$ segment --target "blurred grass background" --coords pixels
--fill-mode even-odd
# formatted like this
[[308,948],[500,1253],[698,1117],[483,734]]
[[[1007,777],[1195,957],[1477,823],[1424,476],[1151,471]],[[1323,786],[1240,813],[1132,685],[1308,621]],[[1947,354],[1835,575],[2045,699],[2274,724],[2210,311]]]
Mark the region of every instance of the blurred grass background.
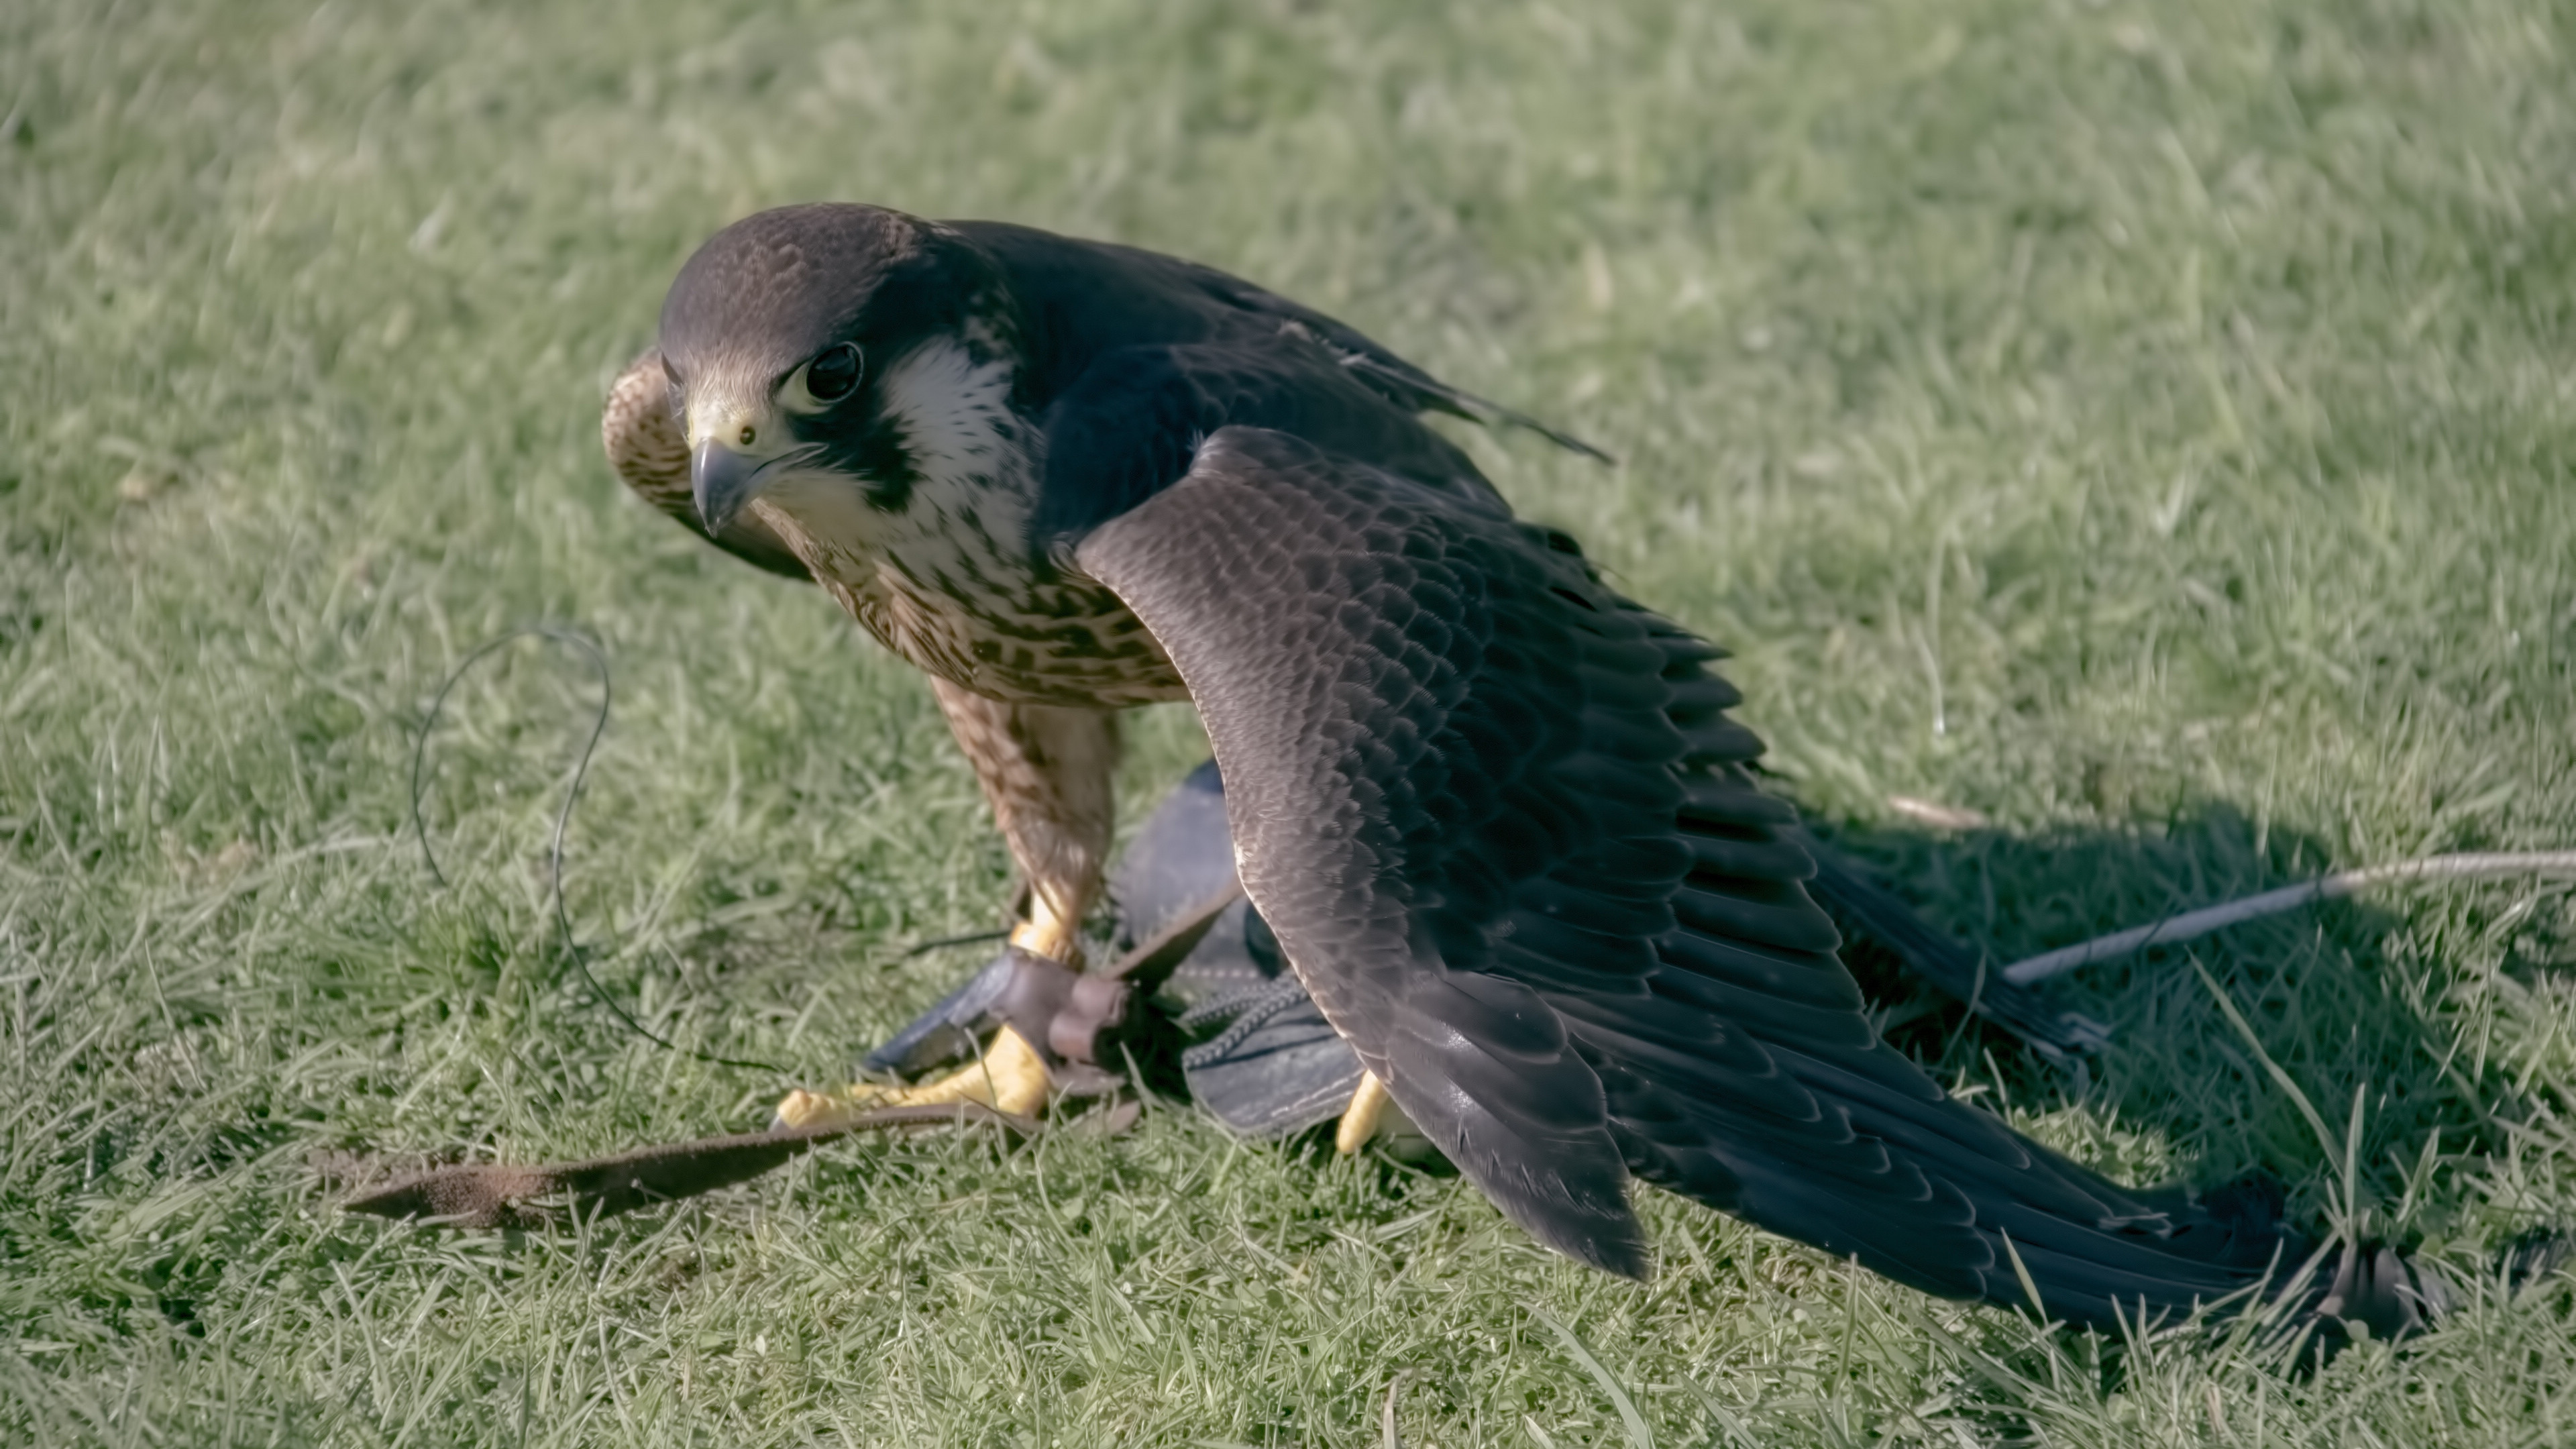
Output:
[[[1570,528],[1631,591],[1726,643],[1784,788],[1938,919],[2010,957],[2315,872],[2448,848],[2565,848],[2576,833],[2575,78],[2563,5],[2414,0],[1737,0],[1729,4],[1178,3],[62,4],[0,11],[0,1323],[0,1439],[62,1444],[1368,1444],[1394,1379],[1408,1444],[2550,1444],[2576,1439],[2570,1284],[2498,1290],[2402,1355],[2368,1345],[2305,1377],[2222,1332],[2112,1348],[1920,1298],[1681,1203],[1649,1201],[1666,1271],[1642,1289],[1545,1257],[1459,1182],[1229,1139],[1182,1110],[1124,1137],[847,1145],[746,1190],[580,1232],[444,1240],[334,1211],[350,1155],[560,1157],[755,1123],[783,1080],[699,1064],[632,1038],[563,975],[543,903],[544,835],[597,696],[575,659],[520,645],[463,684],[434,742],[430,826],[456,888],[434,891],[406,831],[408,757],[430,692],[476,643],[540,619],[594,633],[614,663],[618,711],[571,833],[571,909],[605,979],[663,1032],[821,1080],[935,994],[971,951],[899,961],[904,943],[993,921],[1007,864],[923,687],[812,596],[715,556],[622,496],[597,454],[597,404],[694,244],[749,209],[818,197],[1020,221],[1194,256],[1334,312],[1464,386],[1537,411],[1621,455],[1609,472],[1516,438],[1468,442],[1523,511]],[[2349,1192],[2372,1226],[2472,1262],[2529,1226],[2576,1217],[2576,913],[2563,886],[2406,890],[2088,972],[2066,995],[2120,1034],[2079,1079],[1896,993],[1888,1009],[1945,1078],[2081,1157],[2140,1177],[2275,1172],[2312,1221]],[[2355,1155],[2352,1179],[2220,1018],[2185,958],[2208,964]],[[1197,758],[1187,713],[1157,711],[1132,734],[1131,812]],[[1991,826],[1941,833],[1891,812],[1891,793],[1982,811]]]

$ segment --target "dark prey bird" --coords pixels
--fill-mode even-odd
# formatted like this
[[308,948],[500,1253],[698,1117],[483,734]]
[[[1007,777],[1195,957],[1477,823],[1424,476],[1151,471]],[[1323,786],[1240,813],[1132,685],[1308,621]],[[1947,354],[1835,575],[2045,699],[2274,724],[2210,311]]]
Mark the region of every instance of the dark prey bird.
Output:
[[[1034,892],[1019,943],[1064,961],[1101,886],[1118,707],[1187,697],[1198,707],[1221,766],[1240,879],[1307,989],[1392,1101],[1518,1225],[1568,1256],[1642,1279],[1653,1259],[1628,1191],[1641,1178],[1940,1296],[2021,1305],[2084,1324],[2183,1310],[2291,1272],[2310,1250],[2266,1207],[2121,1188],[1955,1100],[1873,1032],[1783,805],[1747,773],[1761,743],[1725,713],[1741,696],[1709,667],[1721,651],[1608,587],[1565,533],[1519,521],[1467,456],[1420,415],[1538,426],[1443,384],[1346,325],[1217,271],[1142,251],[990,222],[937,223],[863,205],[808,205],[762,213],[723,230],[684,265],[662,309],[659,345],[619,379],[606,416],[607,449],[624,479],[666,513],[756,565],[815,580],[887,646],[927,672]],[[1046,1090],[1030,1049],[1011,1034],[946,1090],[1025,1109]],[[807,1121],[849,1101],[799,1093],[781,1113]]]

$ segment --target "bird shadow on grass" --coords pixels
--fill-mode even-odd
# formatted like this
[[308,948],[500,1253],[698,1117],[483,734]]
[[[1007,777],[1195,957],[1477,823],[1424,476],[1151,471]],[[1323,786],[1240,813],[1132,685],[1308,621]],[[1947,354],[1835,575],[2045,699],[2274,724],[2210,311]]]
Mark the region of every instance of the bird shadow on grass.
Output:
[[[2511,1075],[2464,1048],[2479,1023],[2455,986],[2480,970],[2434,908],[2409,913],[2350,899],[2321,903],[2196,939],[2101,961],[2039,987],[2049,1005],[2107,1023],[2112,1036],[2099,1052],[2056,1062],[1927,983],[1867,930],[1845,919],[1845,952],[1882,1034],[1951,1089],[2114,1178],[2143,1188],[2179,1182],[2207,1189],[2257,1176],[2282,1185],[2294,1220],[2321,1237],[2343,1230],[2400,1244],[2462,1240],[2461,1217],[2492,1193],[2483,1166],[2508,1145],[2497,1121],[2517,1098]],[[1819,835],[1941,931],[2001,965],[2120,929],[2320,876],[2336,864],[2321,840],[2264,826],[2225,801],[2208,801],[2128,825],[2066,826],[2026,834],[1991,828],[1948,831],[1810,819]],[[1330,1152],[1330,1123],[1289,1139],[1287,1151],[1318,1156]],[[1379,1162],[1382,1188],[1442,1164]],[[2487,1222],[2508,1234],[2532,1223]]]
[[[2341,1229],[2402,1243],[2452,1237],[2461,1209],[2475,1205],[2484,1162],[2507,1145],[2496,1118],[2517,1098],[2512,1076],[2466,1047],[2483,1006],[2457,988],[2484,969],[2439,907],[2408,914],[2348,898],[2316,904],[2195,939],[2100,961],[2038,987],[2046,1005],[2107,1023],[2111,1038],[2097,1053],[2054,1061],[1913,973],[1864,926],[1844,918],[1845,951],[1881,1033],[1946,1085],[2112,1177],[2144,1188],[2177,1181],[2205,1188],[2258,1176],[2281,1184],[2295,1219],[2321,1235]],[[1992,828],[1940,830],[1809,819],[1822,838],[1936,928],[1984,956],[1991,967],[2187,911],[2318,877],[2337,865],[2321,840],[2263,825],[2225,801],[2203,801],[2126,825],[2061,826],[2027,834]],[[1328,1153],[1330,1123],[1290,1138],[1289,1152]],[[1388,1188],[1427,1165],[1382,1163]],[[1177,1097],[1184,1088],[1146,1072],[1151,1087]],[[2486,974],[2522,969],[2510,952]]]
[[[2390,1238],[2448,1237],[2470,1188],[2455,1173],[2505,1146],[2495,1119],[2516,1094],[2512,1080],[2470,1041],[2493,1004],[2454,989],[2467,973],[2552,971],[2510,947],[2492,968],[2457,959],[2462,940],[2382,905],[2347,899],[2320,903],[2196,939],[2097,962],[2040,985],[2052,1005],[2106,1022],[2112,1036],[2098,1052],[2059,1066],[1905,971],[1893,953],[1847,924],[1845,954],[1886,1037],[1955,1091],[2002,1110],[2055,1145],[2127,1182],[2214,1184],[2262,1173],[2289,1189],[2293,1214],[2313,1226],[2358,1208],[2363,1231]],[[1812,820],[1816,832],[1949,935],[1984,953],[1992,967],[2186,911],[2317,877],[2338,864],[2320,840],[2260,824],[2230,804],[2213,800],[2126,827],[2058,827],[2027,834],[1985,827],[1951,831]],[[2251,1029],[2251,1041],[2211,992],[2213,980]],[[2285,1090],[2265,1057],[2299,1089]]]

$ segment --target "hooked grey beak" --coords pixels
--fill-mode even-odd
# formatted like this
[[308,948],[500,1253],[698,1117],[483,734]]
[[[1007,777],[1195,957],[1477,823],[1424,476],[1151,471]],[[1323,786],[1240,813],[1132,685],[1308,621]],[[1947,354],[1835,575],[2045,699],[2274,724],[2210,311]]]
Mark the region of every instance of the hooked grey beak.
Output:
[[768,460],[747,456],[712,440],[699,444],[692,454],[691,467],[694,502],[705,528],[712,535],[721,534],[740,511],[760,490],[762,473]]

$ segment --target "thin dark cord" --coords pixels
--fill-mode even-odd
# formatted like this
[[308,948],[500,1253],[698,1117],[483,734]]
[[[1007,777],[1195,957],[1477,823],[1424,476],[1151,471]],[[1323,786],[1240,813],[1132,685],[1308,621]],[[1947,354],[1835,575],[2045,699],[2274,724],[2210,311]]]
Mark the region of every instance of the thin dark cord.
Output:
[[1012,933],[1006,928],[929,939],[915,943],[905,949],[897,959],[909,960],[942,948],[980,943],[1004,939]]
[[594,641],[576,632],[547,625],[530,625],[509,631],[476,648],[450,672],[433,698],[416,740],[410,787],[410,814],[427,868],[441,889],[450,887],[427,836],[423,804],[427,743],[449,694],[473,666],[508,644],[533,636],[577,651],[589,662],[603,690],[594,722],[578,756],[573,775],[553,824],[549,854],[550,890],[553,913],[564,952],[596,999],[633,1032],[662,1047],[705,1063],[784,1075],[784,1069],[767,1062],[724,1057],[680,1045],[645,1026],[604,989],[590,971],[573,933],[564,892],[564,846],[569,822],[596,749],[608,724],[613,694],[609,665]]

